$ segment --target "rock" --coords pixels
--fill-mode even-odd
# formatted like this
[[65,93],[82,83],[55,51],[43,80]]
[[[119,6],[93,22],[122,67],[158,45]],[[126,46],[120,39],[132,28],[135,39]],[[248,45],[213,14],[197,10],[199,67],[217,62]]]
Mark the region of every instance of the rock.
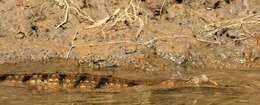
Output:
[[25,34],[22,32],[20,32],[16,34],[15,38],[20,39],[21,39],[25,38]]

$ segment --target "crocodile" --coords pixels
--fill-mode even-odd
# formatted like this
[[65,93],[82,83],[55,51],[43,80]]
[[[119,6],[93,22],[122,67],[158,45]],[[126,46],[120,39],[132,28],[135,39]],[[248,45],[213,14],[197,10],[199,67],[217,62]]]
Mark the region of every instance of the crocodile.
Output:
[[79,88],[81,90],[85,90],[106,89],[110,90],[115,89],[120,89],[137,86],[139,85],[152,86],[157,85],[161,87],[174,88],[176,85],[181,84],[192,84],[197,86],[202,83],[206,83],[211,84],[217,86],[217,82],[214,81],[209,79],[206,75],[202,75],[193,77],[186,79],[177,79],[155,80],[134,80],[117,77],[110,75],[95,75],[87,73],[64,73],[57,72],[53,73],[43,73],[21,74],[0,74],[0,79],[1,83],[7,84],[13,86],[23,86],[31,88],[29,89],[40,90],[66,90],[75,89]]

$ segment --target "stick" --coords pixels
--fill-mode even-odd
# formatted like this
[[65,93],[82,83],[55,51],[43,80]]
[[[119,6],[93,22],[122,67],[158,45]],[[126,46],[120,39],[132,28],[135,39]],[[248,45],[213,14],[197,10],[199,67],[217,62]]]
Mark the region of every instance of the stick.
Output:
[[161,17],[164,5],[165,5],[166,0],[163,0],[162,7],[161,5],[160,12],[160,17]]
[[56,29],[57,29],[61,26],[66,23],[68,19],[69,9],[70,7],[67,1],[68,0],[64,0],[66,7],[65,13],[65,17],[63,21],[57,26],[56,25]]

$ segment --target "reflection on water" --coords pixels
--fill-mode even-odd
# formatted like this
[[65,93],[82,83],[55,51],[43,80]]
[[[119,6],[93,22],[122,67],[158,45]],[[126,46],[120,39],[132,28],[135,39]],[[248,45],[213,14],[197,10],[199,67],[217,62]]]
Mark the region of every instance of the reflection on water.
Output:
[[35,105],[97,105],[95,104],[102,105],[174,105],[233,105],[253,105],[259,103],[257,98],[250,98],[249,96],[255,97],[259,98],[259,94],[252,94],[240,92],[236,89],[220,88],[194,87],[190,88],[186,87],[187,88],[182,88],[163,90],[146,90],[140,91],[133,89],[126,90],[125,92],[115,93],[90,92],[82,93],[78,92],[68,93],[64,92],[44,93],[37,93],[21,88],[5,87],[1,87],[0,98],[0,105],[14,105],[18,104]]
[[[67,92],[63,91],[59,92],[42,92],[30,90],[26,88],[16,87],[9,87],[0,85],[0,105],[18,105],[16,104],[25,105],[260,105],[260,71],[238,71],[216,70],[207,71],[209,70],[202,70],[193,74],[200,74],[202,73],[208,75],[213,79],[219,82],[220,86],[216,87],[208,87],[204,86],[196,87],[178,87],[170,89],[162,89],[159,87],[149,87],[141,86],[129,88],[120,92],[100,92],[96,91],[90,92]],[[51,69],[60,68],[56,66]],[[20,70],[25,71],[25,68]],[[77,67],[70,67],[75,69]],[[31,69],[35,69],[36,66]],[[48,67],[47,70],[51,70]],[[14,69],[14,67],[9,67]],[[9,68],[8,66],[5,68]]]

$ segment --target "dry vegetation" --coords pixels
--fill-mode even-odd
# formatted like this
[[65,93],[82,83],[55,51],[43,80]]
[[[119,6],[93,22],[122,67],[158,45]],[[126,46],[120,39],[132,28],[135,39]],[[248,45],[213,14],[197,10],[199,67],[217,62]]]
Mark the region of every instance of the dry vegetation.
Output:
[[[130,0],[126,1],[114,0],[102,0],[98,1],[92,0],[43,0],[40,2],[18,0],[14,6],[4,7],[4,5],[10,5],[16,0],[2,3],[0,18],[3,22],[0,23],[0,36],[4,36],[0,44],[0,49],[4,49],[2,55],[2,62],[10,60],[17,60],[14,54],[20,54],[22,59],[25,54],[32,58],[38,58],[40,53],[41,58],[47,59],[50,53],[54,55],[50,57],[59,57],[68,59],[73,58],[79,59],[84,62],[96,63],[105,67],[109,64],[119,65],[118,62],[123,62],[140,57],[146,59],[145,49],[154,50],[158,57],[177,65],[188,64],[194,65],[223,66],[227,67],[234,64],[245,66],[257,66],[260,56],[259,52],[260,38],[258,29],[260,21],[260,16],[258,8],[259,1],[255,0],[250,1],[248,0]],[[36,49],[35,53],[32,53],[31,49]],[[53,45],[48,47],[47,43]],[[7,45],[13,45],[11,48]],[[37,56],[31,57],[33,54]],[[248,60],[249,58],[254,60]],[[18,15],[15,17],[11,16]],[[24,51],[24,53],[19,52]]]
[[[104,44],[101,45],[119,44],[122,43],[132,43],[134,44],[147,46],[147,45],[152,43],[155,41],[162,39],[168,38],[185,37],[189,37],[187,36],[168,36],[156,37],[152,39],[145,42],[137,42],[138,38],[139,38],[141,33],[143,30],[145,23],[145,21],[144,20],[148,21],[148,13],[145,9],[140,6],[141,0],[129,0],[129,2],[126,8],[117,8],[113,13],[111,16],[107,16],[100,20],[93,20],[90,16],[84,15],[82,16],[87,17],[87,18],[91,23],[92,21],[92,25],[87,26],[83,26],[83,30],[87,30],[92,28],[101,27],[100,30],[102,32],[103,36],[104,39],[107,36],[104,34],[110,34],[105,32],[107,30],[112,30],[113,27],[118,24],[122,23],[127,22],[127,24],[133,24],[137,22],[139,27],[135,35],[135,40],[114,41],[102,43]],[[66,6],[65,10],[64,19],[56,28],[58,28],[62,25],[66,23],[68,21],[69,9],[71,8],[75,10],[78,14],[82,15],[77,7],[73,7],[70,5],[73,5],[73,1],[72,0],[66,1],[68,0],[56,0],[60,6],[61,6],[65,5]],[[77,31],[74,36],[71,42],[71,46],[68,51],[67,54],[66,59],[68,59],[71,52],[74,47],[79,46],[81,45],[79,44],[75,45],[74,42],[79,32]],[[161,16],[163,9],[166,0],[165,0],[162,2],[162,6],[160,8],[160,16]],[[142,17],[139,15],[140,13],[145,16]],[[89,46],[94,46],[94,44],[89,44]],[[148,23],[146,23],[146,24],[150,24]]]

